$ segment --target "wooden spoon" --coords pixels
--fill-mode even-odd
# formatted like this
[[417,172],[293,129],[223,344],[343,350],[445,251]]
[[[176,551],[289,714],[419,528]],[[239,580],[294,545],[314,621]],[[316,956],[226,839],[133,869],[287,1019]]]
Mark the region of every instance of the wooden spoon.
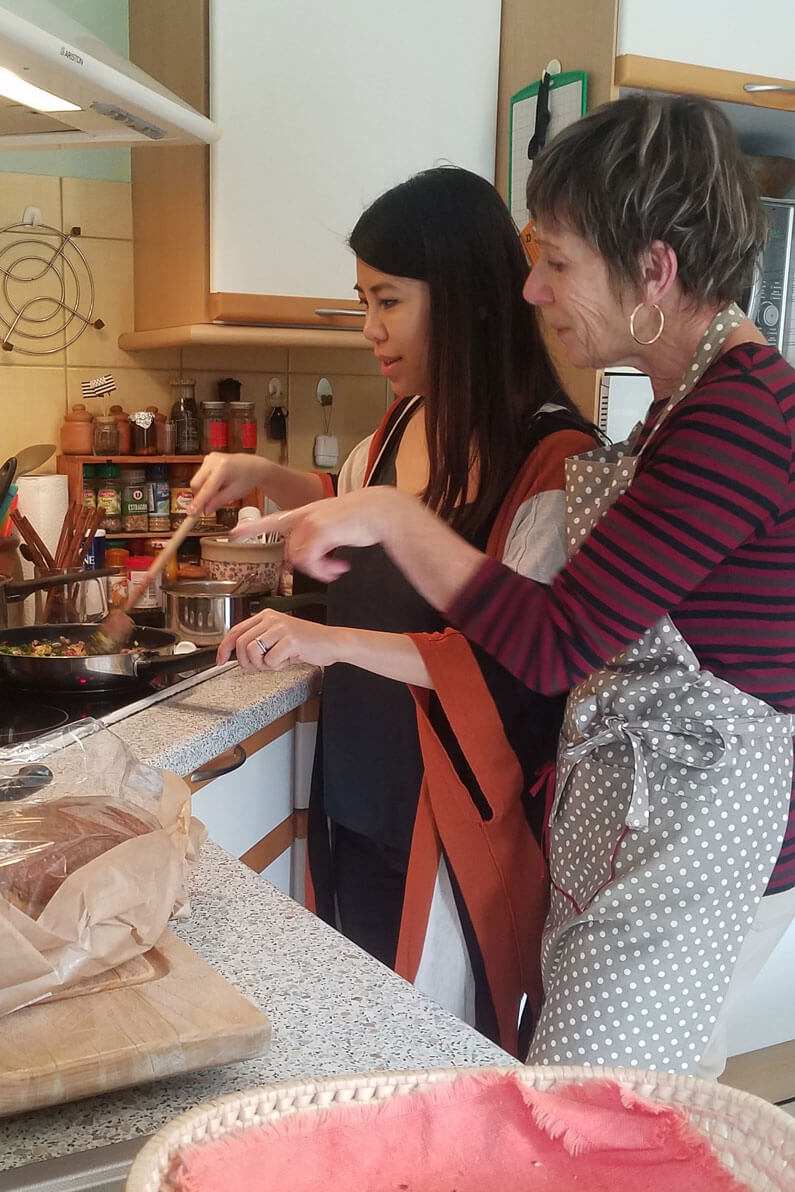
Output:
[[129,614],[136,606],[144,593],[156,577],[161,572],[200,519],[200,514],[188,515],[168,542],[165,548],[157,555],[140,582],[131,589],[123,608],[112,610],[86,642],[86,653],[92,655],[116,653],[123,647],[135,630],[135,624]]

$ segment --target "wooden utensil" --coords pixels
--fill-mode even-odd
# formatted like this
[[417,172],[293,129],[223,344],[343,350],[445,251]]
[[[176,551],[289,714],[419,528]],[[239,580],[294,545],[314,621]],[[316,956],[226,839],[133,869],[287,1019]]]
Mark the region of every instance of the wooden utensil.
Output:
[[184,540],[191,532],[199,520],[200,514],[188,515],[168,542],[165,548],[158,554],[140,582],[130,592],[123,608],[112,610],[98,627],[96,632],[86,644],[87,653],[94,655],[116,653],[132,635],[135,625],[129,614],[135,607],[144,593],[156,577],[166,566]]

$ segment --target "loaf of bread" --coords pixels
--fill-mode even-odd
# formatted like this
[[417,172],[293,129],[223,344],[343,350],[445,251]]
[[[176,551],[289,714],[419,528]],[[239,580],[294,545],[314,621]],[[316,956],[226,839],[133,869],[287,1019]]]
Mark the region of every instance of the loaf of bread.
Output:
[[161,828],[158,820],[144,810],[112,798],[69,796],[47,802],[24,802],[0,806],[0,896],[35,919],[66,877],[90,861],[126,840]]

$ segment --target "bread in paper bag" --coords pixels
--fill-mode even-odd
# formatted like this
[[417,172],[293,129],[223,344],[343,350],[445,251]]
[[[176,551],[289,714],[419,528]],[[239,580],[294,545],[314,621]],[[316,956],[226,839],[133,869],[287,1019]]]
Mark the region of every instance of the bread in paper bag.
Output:
[[[79,726],[0,753],[0,798],[10,791],[13,801],[0,801],[0,1015],[51,996],[85,978],[95,976],[148,950],[156,943],[172,914],[185,909],[187,860],[196,854],[189,834],[188,787],[178,776],[141,765],[113,733],[94,722],[83,722]],[[50,783],[20,798],[12,776],[32,760],[46,765],[53,775]]]

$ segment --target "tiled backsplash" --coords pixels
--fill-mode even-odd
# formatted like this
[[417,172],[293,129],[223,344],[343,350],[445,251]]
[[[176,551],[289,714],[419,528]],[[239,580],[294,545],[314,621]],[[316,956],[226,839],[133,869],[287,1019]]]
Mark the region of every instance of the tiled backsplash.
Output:
[[265,425],[269,410],[268,383],[277,376],[283,385],[281,403],[288,408],[286,462],[300,469],[313,468],[312,449],[315,436],[324,432],[323,411],[316,399],[317,381],[324,376],[332,383],[334,395],[330,432],[339,439],[340,463],[357,442],[374,429],[391,397],[371,352],[347,349],[331,350],[308,348],[193,348],[127,353],[118,348],[118,335],[133,328],[133,296],[131,191],[129,183],[4,173],[0,187],[0,228],[19,222],[26,207],[39,208],[44,224],[65,230],[80,227],[79,247],[88,261],[95,284],[94,317],[104,321],[101,331],[89,326],[72,345],[42,356],[24,356],[18,352],[0,352],[0,461],[32,442],[55,442],[60,452],[59,428],[65,413],[75,402],[82,401],[81,382],[110,372],[118,386],[109,403],[119,402],[128,412],[154,405],[167,412],[171,401],[169,381],[179,375],[195,377],[198,400],[215,398],[218,379],[232,375],[242,383],[241,398],[256,401],[260,454],[279,460],[280,444],[267,439]]

